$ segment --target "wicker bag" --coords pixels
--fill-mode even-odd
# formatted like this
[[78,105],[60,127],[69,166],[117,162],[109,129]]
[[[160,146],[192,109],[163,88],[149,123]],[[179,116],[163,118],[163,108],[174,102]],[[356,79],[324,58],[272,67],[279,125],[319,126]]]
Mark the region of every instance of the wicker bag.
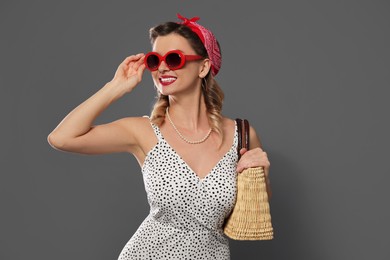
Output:
[[[273,227],[272,227],[270,210],[266,188],[265,176],[263,167],[248,168],[238,175],[237,180],[237,197],[235,205],[231,213],[225,221],[223,229],[226,236],[235,240],[269,240],[273,239]],[[247,120],[244,120],[236,119],[238,132],[238,156],[241,148],[245,148],[249,149],[249,124]],[[245,143],[245,147],[241,145]]]

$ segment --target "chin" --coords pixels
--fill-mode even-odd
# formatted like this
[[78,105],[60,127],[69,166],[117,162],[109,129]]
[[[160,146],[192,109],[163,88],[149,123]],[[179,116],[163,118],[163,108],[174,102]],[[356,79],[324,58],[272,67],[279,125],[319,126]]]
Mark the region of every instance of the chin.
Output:
[[167,95],[171,95],[173,94],[178,91],[177,90],[176,87],[177,87],[176,84],[165,85],[159,84],[158,85],[158,89],[161,94],[165,95],[169,96]]

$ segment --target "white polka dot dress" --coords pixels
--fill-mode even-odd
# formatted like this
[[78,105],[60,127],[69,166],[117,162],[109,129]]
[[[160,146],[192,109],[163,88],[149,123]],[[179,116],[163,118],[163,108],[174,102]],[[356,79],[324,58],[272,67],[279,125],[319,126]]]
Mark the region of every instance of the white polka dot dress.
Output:
[[203,180],[197,176],[186,163],[165,140],[157,126],[152,124],[153,129],[159,141],[146,156],[142,169],[145,188],[150,206],[150,212],[120,253],[118,260],[143,259],[211,259],[226,260],[230,258],[229,242],[222,229],[224,220],[232,210],[236,197],[236,184],[237,147],[238,139],[236,130],[231,149],[227,152]]

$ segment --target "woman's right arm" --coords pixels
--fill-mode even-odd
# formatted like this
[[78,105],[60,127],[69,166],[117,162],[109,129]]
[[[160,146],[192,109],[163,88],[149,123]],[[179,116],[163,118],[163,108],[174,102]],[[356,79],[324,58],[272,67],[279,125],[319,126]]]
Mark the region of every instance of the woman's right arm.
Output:
[[50,145],[59,150],[87,154],[98,154],[118,152],[131,152],[135,149],[137,144],[136,139],[133,135],[138,118],[125,118],[114,121],[110,123],[94,126],[92,125],[95,119],[110,105],[127,93],[131,92],[142,79],[142,75],[145,68],[143,63],[144,59],[143,53],[127,57],[118,67],[113,79],[97,92],[70,112],[48,136],[48,141]]

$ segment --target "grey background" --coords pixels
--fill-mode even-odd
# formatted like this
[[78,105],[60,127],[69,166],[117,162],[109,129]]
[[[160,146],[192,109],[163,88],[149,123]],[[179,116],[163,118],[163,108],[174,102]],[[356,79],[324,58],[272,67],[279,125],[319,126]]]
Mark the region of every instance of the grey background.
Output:
[[[271,161],[271,178],[274,194],[271,204],[276,239],[265,242],[231,242],[232,259],[389,259],[389,153],[389,74],[390,68],[389,5],[387,1],[131,1],[4,1],[0,3],[1,168],[0,191],[0,259],[115,259],[148,213],[148,206],[141,173],[135,158],[127,154],[88,156],[56,151],[46,141],[47,136],[69,111],[94,93],[112,78],[119,63],[129,54],[149,51],[148,28],[161,22],[176,19],[177,11],[188,17],[201,16],[200,23],[213,30],[222,46],[223,64],[217,79],[225,92],[224,114],[230,117],[247,117],[257,130]],[[103,123],[127,116],[141,116],[149,113],[155,96],[150,75],[146,73],[140,87],[114,104],[99,117],[96,123]]]

